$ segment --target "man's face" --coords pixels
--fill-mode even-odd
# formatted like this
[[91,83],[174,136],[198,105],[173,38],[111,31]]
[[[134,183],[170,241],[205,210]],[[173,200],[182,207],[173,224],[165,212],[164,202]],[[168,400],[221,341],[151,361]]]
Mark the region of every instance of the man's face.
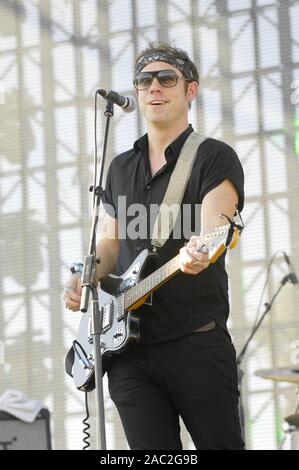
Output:
[[[137,90],[137,93],[140,109],[147,122],[154,124],[168,125],[181,119],[186,119],[188,115],[188,104],[190,100],[190,93],[186,92],[186,83],[180,70],[173,66],[165,62],[156,61],[149,64],[142,69],[142,72],[147,72],[163,70],[174,70],[179,78],[176,85],[173,87],[165,87],[161,85],[156,76],[148,88],[144,90]],[[191,83],[193,84],[188,83],[188,92],[191,85],[197,87],[196,81]]]

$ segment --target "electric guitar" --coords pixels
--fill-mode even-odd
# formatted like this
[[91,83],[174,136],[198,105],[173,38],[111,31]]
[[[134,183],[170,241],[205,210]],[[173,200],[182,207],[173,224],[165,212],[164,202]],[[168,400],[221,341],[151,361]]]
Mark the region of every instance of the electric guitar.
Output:
[[[128,346],[130,342],[139,340],[139,315],[136,311],[141,305],[145,303],[149,295],[175,275],[179,270],[179,254],[150,274],[146,275],[151,265],[156,258],[156,254],[145,248],[122,276],[109,275],[101,281],[101,286],[99,290],[99,307],[102,332],[101,337],[101,350],[103,375],[107,369],[109,358],[115,353],[121,353]],[[75,386],[82,391],[90,391],[94,389],[94,355],[93,338],[91,334],[91,316],[88,312],[83,315],[79,328],[77,339],[73,342],[74,358],[72,373]],[[200,238],[198,251],[204,247],[208,250],[210,263],[214,263],[227,248],[231,249],[237,244],[239,236],[243,228],[243,223],[238,213],[233,220],[228,219],[229,223],[217,228],[212,232]]]

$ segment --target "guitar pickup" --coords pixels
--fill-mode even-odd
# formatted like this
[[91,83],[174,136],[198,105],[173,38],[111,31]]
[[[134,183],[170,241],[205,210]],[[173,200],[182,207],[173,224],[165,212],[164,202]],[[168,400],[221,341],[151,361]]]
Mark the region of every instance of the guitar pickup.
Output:
[[102,332],[104,332],[110,328],[111,328],[113,311],[114,306],[112,301],[111,303],[103,305],[105,306],[101,308]]

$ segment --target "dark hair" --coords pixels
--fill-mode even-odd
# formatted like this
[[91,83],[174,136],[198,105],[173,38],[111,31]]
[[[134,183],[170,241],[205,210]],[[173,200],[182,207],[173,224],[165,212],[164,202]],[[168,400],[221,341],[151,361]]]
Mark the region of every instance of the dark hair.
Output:
[[191,70],[194,77],[194,81],[199,82],[199,76],[197,68],[191,60],[186,52],[180,48],[174,47],[164,42],[150,42],[148,47],[140,52],[135,61],[135,67],[140,60],[147,55],[157,53],[165,53],[169,54],[169,56],[174,58],[183,60]]

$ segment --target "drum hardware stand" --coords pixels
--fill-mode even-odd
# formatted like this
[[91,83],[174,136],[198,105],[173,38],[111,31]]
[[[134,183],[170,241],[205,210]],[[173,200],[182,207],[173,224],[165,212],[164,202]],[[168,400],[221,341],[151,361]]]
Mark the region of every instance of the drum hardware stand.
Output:
[[[286,429],[284,429],[284,436],[281,443],[279,447],[279,450],[283,450],[283,447],[285,443],[288,434],[289,434],[291,438],[291,450],[299,450],[299,445],[298,447],[299,439],[299,385],[296,389],[297,399],[296,406],[294,414],[290,415],[283,420],[286,422]],[[298,433],[297,435],[295,434]]]
[[285,275],[281,281],[279,286],[269,303],[267,301],[265,304],[265,310],[257,324],[253,326],[252,332],[246,342],[242,349],[237,358],[238,378],[238,383],[240,396],[239,401],[239,408],[240,422],[243,439],[245,442],[245,420],[244,407],[242,399],[242,382],[244,373],[241,367],[242,362],[250,342],[253,338],[257,332],[267,314],[270,311],[275,300],[286,283],[289,282],[293,283],[291,272],[290,274]]

